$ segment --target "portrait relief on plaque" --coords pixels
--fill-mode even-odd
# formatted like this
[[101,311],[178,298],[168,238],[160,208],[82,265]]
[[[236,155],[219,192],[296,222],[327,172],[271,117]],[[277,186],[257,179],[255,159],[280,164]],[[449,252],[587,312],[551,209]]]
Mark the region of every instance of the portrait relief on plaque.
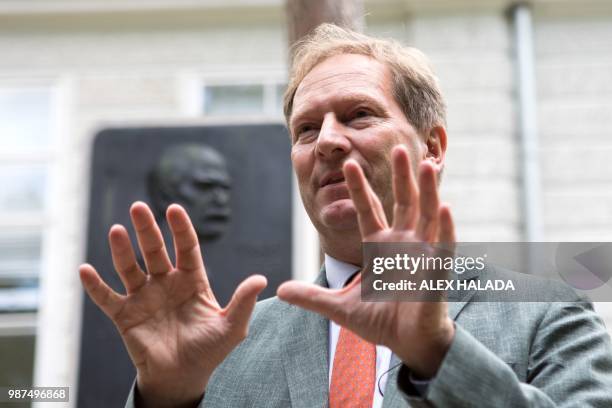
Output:
[[222,236],[227,229],[231,216],[231,207],[230,203],[232,182],[225,157],[218,151],[212,147],[204,144],[195,144],[191,143],[172,146],[164,151],[158,161],[148,174],[147,187],[153,209],[158,223],[163,223],[165,219],[165,210],[171,203],[177,203],[183,206],[190,216],[200,240],[215,240]]

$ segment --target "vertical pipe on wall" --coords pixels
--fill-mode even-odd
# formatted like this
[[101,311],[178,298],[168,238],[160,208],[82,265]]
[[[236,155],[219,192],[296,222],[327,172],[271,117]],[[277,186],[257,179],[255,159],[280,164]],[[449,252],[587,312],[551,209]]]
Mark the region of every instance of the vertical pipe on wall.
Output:
[[522,208],[524,223],[524,240],[528,242],[537,242],[542,240],[543,235],[540,197],[541,189],[540,183],[539,150],[537,127],[537,115],[534,49],[532,13],[528,4],[521,3],[511,7],[511,18],[513,27],[518,105],[520,152],[520,160],[522,183]]

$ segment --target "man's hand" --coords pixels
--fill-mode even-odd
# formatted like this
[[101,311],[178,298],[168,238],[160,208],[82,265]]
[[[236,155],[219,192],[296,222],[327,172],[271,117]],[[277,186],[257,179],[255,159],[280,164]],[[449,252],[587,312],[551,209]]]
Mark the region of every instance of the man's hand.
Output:
[[80,268],[80,276],[84,287],[91,298],[114,323],[121,335],[137,371],[137,385],[145,406],[189,406],[200,399],[214,370],[247,335],[249,319],[258,295],[267,285],[264,276],[251,276],[239,285],[226,308],[220,307],[209,285],[196,233],[185,210],[177,204],[170,205],[166,215],[173,236],[176,256],[176,265],[172,265],[164,244],[163,237],[151,211],[144,203],[138,202],[132,205],[130,213],[148,274],[139,267],[127,231],[123,226],[115,225],[110,229],[109,238],[114,265],[128,293],[121,296],[105,284],[92,266],[84,263]]
[[[281,299],[321,314],[349,329],[370,342],[388,346],[419,378],[432,378],[438,369],[454,336],[454,325],[448,314],[446,302],[361,302],[361,275],[343,289],[333,290],[299,282],[288,282],[279,287],[277,294]],[[353,159],[345,162],[343,169],[350,194],[357,212],[359,226],[363,242],[414,243],[442,243],[455,245],[454,228],[449,206],[440,204],[435,171],[431,164],[424,161],[419,168],[418,187],[411,170],[408,153],[405,147],[399,146],[392,151],[394,204],[393,224],[389,226],[381,203],[369,184],[360,166]]]

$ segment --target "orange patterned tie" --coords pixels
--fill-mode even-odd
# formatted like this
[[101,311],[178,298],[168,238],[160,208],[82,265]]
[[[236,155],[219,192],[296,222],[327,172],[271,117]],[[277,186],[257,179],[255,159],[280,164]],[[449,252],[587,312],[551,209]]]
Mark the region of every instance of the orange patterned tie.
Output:
[[371,408],[373,401],[376,372],[376,349],[375,345],[367,342],[349,330],[341,327],[335,352],[329,398],[330,408]]

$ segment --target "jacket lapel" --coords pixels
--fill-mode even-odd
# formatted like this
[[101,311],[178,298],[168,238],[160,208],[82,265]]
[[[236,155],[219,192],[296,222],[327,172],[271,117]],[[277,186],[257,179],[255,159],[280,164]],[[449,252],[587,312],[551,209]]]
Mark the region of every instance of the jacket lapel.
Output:
[[[468,290],[466,291],[454,291],[448,294],[448,312],[451,319],[456,320],[459,314],[476,292],[475,290]],[[480,274],[487,271],[487,267],[482,271],[473,270],[462,274],[455,274],[455,280],[465,280],[467,281],[477,279],[479,278]]]
[[[324,407],[328,406],[328,397],[329,387],[328,383],[329,351],[329,321],[320,315],[292,306],[291,315],[287,317],[288,323],[283,332],[278,334],[286,341],[283,342],[282,359],[288,384],[292,408],[301,408]],[[327,287],[324,268],[315,283]]]

